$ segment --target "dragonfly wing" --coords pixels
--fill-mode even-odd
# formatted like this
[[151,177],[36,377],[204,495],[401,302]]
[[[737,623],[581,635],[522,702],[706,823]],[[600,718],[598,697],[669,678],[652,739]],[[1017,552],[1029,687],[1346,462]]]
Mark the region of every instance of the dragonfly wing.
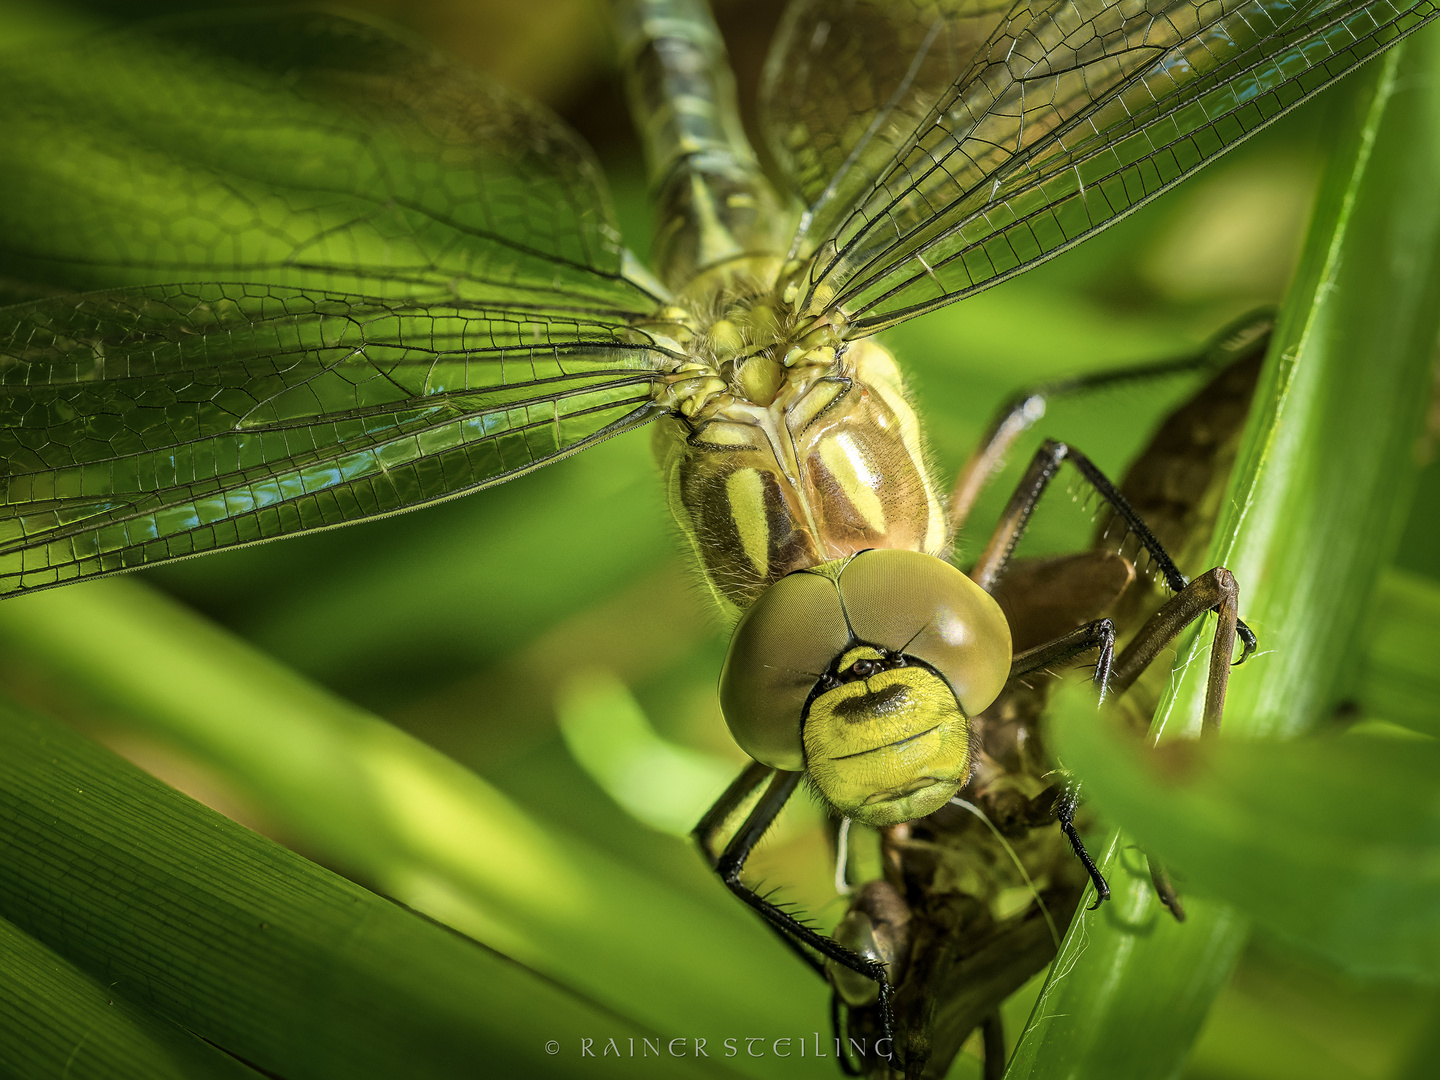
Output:
[[891,164],[861,193],[831,237],[817,248],[801,298],[807,313],[839,315],[849,337],[865,335],[977,292],[1056,254],[1148,200],[1438,13],[1433,0],[1074,0],[1041,4],[1020,0],[992,35],[968,73],[940,98]]
[[799,0],[787,9],[768,57],[761,88],[761,129],[770,152],[808,209],[791,255],[804,257],[813,251],[810,237],[828,237],[863,190],[887,167],[944,93],[962,77],[1014,0]]
[[8,463],[0,501],[0,592],[31,590],[213,550],[369,519],[449,498],[518,475],[660,415],[649,394],[655,378],[676,363],[621,317],[444,303],[389,301],[250,284],[180,285],[123,289],[0,308],[0,459]]
[[0,58],[0,143],[0,276],[65,292],[179,281],[251,281],[384,297],[447,297],[481,303],[582,306],[638,312],[654,310],[657,287],[646,283],[619,242],[600,173],[586,146],[553,115],[428,48],[364,23],[324,13],[293,11],[166,21],[144,30],[99,34],[67,48]]

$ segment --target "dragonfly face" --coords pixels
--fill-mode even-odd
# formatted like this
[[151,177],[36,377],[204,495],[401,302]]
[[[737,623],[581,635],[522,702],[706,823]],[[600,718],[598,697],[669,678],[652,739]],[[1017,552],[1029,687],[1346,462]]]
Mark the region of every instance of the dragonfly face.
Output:
[[946,562],[923,553],[876,549],[793,574],[773,585],[745,615],[736,630],[721,679],[721,704],[736,741],[755,759],[782,770],[806,770],[820,793],[840,814],[875,826],[922,817],[948,802],[971,772],[969,719],[989,706],[1006,682],[1011,664],[1010,627],[995,600]]

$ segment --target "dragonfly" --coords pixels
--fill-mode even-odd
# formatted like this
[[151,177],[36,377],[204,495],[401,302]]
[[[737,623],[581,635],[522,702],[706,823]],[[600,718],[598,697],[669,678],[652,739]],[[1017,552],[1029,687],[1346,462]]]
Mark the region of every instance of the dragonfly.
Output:
[[[945,497],[927,462],[924,432],[896,359],[873,335],[1006,281],[1110,225],[1435,16],[1431,0],[1057,0],[804,0],[788,7],[765,70],[762,134],[784,184],[767,179],[741,125],[720,35],[701,0],[615,0],[612,20],[657,211],[650,268],[623,247],[593,154],[552,115],[424,46],[359,19],[302,11],[175,20],[7,60],[0,182],[0,287],[16,303],[0,309],[0,592],[17,595],[214,551],[383,517],[493,486],[648,424],[670,508],[719,609],[736,624],[719,687],[725,722],[752,762],[696,829],[723,882],[819,971],[832,964],[873,982],[886,1031],[893,992],[885,962],[818,932],[752,889],[741,876],[750,851],[803,781],[841,818],[888,829],[944,811],[977,767],[972,722],[1025,672],[1094,653],[1098,690],[1128,662],[1104,617],[1020,653],[997,595],[1037,500],[1067,463],[1101,494],[1173,592],[1141,652],[1214,608],[1218,613],[1205,727],[1218,725],[1235,635],[1254,649],[1223,567],[1187,580],[1125,497],[1078,448],[1047,440],[969,572],[953,565],[955,531],[1030,415],[1007,417]],[[1101,898],[1107,890],[1073,823],[1079,790],[1068,784],[1053,808],[1070,845]]]

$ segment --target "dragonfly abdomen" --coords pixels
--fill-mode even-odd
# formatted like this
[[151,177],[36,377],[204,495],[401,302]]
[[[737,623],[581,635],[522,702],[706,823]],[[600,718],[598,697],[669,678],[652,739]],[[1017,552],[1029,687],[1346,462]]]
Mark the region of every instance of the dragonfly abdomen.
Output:
[[660,424],[656,447],[672,510],[722,608],[744,610],[769,586],[789,573],[871,548],[899,548],[943,556],[947,543],[946,521],[926,467],[920,426],[890,353],[869,340],[852,344],[829,371],[814,377],[795,371],[770,404],[762,406],[737,398],[722,401],[698,419],[675,415]]
[[794,223],[761,170],[740,122],[733,77],[724,58],[724,44],[706,6],[697,0],[615,0],[617,32],[630,105],[645,148],[648,173],[657,212],[653,253],[656,270],[667,286],[678,291],[704,271],[734,263],[753,274],[756,256],[765,260],[773,274]]

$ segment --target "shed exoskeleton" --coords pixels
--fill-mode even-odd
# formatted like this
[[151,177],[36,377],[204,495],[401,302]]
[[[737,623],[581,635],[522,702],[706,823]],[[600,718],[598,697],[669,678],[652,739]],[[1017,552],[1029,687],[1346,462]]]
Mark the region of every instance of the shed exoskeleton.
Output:
[[[973,769],[954,801],[922,819],[882,829],[878,832],[880,877],[855,885],[848,911],[834,933],[836,940],[883,963],[895,984],[892,1020],[883,1016],[875,986],[830,963],[837,1036],[852,1049],[848,1070],[886,1080],[893,1076],[942,1076],[971,1033],[980,1027],[987,1080],[1003,1075],[1006,1047],[998,1006],[1051,961],[1090,880],[1060,825],[1072,790],[1046,750],[1041,718],[1059,667],[1012,679],[972,724]],[[1108,690],[1137,729],[1148,723],[1169,670],[1144,665],[1159,641],[1174,637],[1174,597],[1167,601],[1162,584],[1137,571],[1137,548],[1130,528],[1113,515],[1104,517],[1091,550],[1069,556],[1015,561],[994,588],[1021,655],[1098,618],[1110,617],[1123,650],[1112,667]],[[1220,334],[1211,350],[1187,362],[1215,373],[1196,394],[1166,418],[1123,481],[1121,493],[1183,568],[1203,556],[1235,454],[1268,338],[1269,318],[1262,313]],[[1162,899],[1180,919],[1184,911],[1161,866],[1151,861],[1151,873]],[[888,1031],[895,1042],[891,1058],[873,1051]],[[1122,373],[1122,377],[1144,377],[1169,366]]]

